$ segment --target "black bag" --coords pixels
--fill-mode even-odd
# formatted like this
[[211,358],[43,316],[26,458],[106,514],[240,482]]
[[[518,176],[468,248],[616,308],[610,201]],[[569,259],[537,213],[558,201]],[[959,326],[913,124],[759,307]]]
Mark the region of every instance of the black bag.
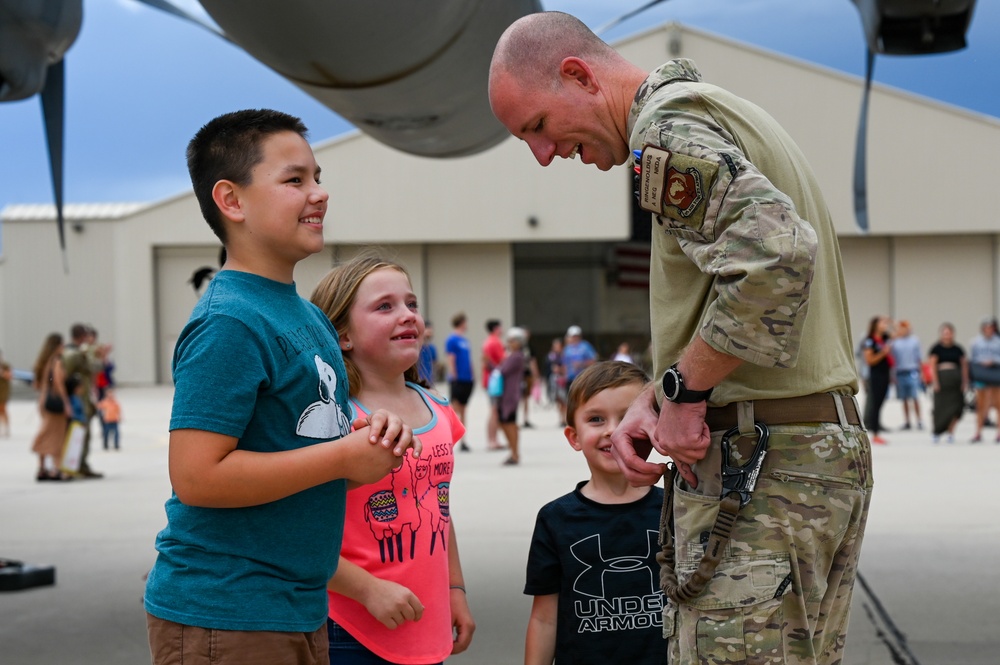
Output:
[[979,383],[989,386],[1000,386],[1000,365],[989,365],[971,364],[970,369],[973,381]]
[[44,410],[50,413],[59,414],[65,414],[65,405],[63,400],[60,395],[51,391],[47,393],[44,403]]

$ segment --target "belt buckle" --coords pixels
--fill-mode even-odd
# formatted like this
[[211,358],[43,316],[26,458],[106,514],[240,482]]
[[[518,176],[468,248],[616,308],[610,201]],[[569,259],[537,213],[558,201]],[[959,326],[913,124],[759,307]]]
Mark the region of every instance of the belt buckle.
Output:
[[720,443],[722,455],[722,493],[720,498],[724,498],[731,494],[736,493],[739,497],[740,509],[750,502],[767,450],[769,431],[766,425],[760,422],[755,422],[754,426],[758,439],[750,458],[744,465],[730,465],[731,438],[739,433],[739,426],[733,427],[724,434]]

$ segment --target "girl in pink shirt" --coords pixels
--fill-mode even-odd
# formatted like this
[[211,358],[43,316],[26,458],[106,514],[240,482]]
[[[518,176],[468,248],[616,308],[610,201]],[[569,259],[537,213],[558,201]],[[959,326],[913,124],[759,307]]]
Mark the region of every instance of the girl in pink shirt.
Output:
[[354,417],[363,418],[376,408],[394,409],[424,444],[420,458],[405,456],[399,468],[377,483],[354,487],[348,492],[343,543],[337,572],[328,584],[330,653],[332,662],[354,664],[433,665],[467,649],[476,627],[467,603],[454,526],[449,512],[449,490],[454,462],[453,447],[464,435],[464,427],[446,401],[417,384],[417,365],[425,327],[407,274],[401,266],[366,254],[334,268],[317,287],[311,300],[323,310],[336,328],[347,369]]

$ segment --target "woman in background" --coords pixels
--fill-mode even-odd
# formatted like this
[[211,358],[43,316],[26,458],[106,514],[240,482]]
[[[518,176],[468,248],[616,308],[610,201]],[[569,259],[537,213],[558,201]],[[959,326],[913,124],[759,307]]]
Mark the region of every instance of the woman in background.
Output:
[[871,441],[876,444],[885,444],[888,442],[880,434],[883,429],[880,420],[881,409],[887,395],[891,379],[892,358],[891,351],[890,318],[882,316],[876,316],[871,319],[867,337],[863,341],[863,358],[869,370],[868,391],[865,408],[865,425],[872,436]]
[[[39,392],[38,405],[41,420],[39,430],[33,442],[32,451],[38,455],[39,466],[36,478],[38,481],[53,480],[69,480],[73,478],[60,470],[64,445],[71,408],[65,385],[65,374],[61,358],[63,350],[63,337],[57,333],[50,333],[44,341],[34,366],[34,374],[33,387]],[[62,411],[57,410],[61,402]]]
[[964,350],[961,346],[954,343],[954,327],[949,323],[943,323],[940,328],[940,340],[929,350],[929,363],[933,403],[933,439],[936,443],[942,434],[947,432],[947,443],[954,443],[954,431],[965,407],[965,396],[969,383],[968,365]]

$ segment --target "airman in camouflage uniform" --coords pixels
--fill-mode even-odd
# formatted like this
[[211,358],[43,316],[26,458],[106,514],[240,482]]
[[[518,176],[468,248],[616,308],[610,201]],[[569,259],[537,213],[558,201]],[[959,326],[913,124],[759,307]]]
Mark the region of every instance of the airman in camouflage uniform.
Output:
[[[490,101],[499,120],[527,144],[543,167],[556,157],[579,158],[604,170],[635,158],[639,203],[652,214],[651,315],[656,376],[675,366],[691,400],[666,401],[661,386],[636,400],[614,438],[615,454],[630,482],[652,484],[665,470],[645,460],[653,448],[675,460],[678,472],[672,494],[673,571],[682,582],[697,568],[720,511],[723,434],[732,427],[752,434],[757,413],[779,413],[796,397],[827,408],[768,421],[769,447],[749,503],[740,508],[718,567],[701,594],[664,607],[664,629],[671,663],[837,663],[842,660],[852,591],[872,487],[870,448],[853,396],[857,390],[845,288],[835,230],[808,161],[776,121],[756,106],[704,81],[690,61],[675,59],[649,74],[629,63],[571,16],[550,12],[523,17],[502,35],[491,66]],[[746,463],[754,441],[738,436],[729,464]]]

